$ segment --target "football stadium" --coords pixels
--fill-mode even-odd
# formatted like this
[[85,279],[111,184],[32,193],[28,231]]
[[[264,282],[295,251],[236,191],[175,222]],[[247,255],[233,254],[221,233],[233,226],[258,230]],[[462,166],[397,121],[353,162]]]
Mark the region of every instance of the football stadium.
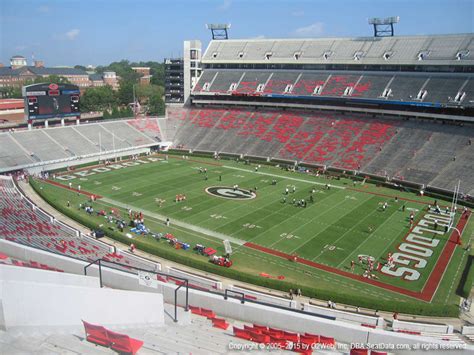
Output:
[[474,312],[471,308],[471,292],[474,275],[472,247],[474,232],[474,38],[474,34],[395,35],[398,17],[369,19],[374,36],[266,39],[258,38],[231,39],[230,24],[207,24],[213,38],[200,54],[196,41],[185,41],[183,60],[164,60],[166,115],[149,115],[140,111],[134,97],[133,114],[126,118],[85,117],[80,105],[85,96],[80,86],[58,81],[23,85],[24,121],[0,128],[0,353],[82,354],[109,353],[316,353],[333,354],[474,353]]

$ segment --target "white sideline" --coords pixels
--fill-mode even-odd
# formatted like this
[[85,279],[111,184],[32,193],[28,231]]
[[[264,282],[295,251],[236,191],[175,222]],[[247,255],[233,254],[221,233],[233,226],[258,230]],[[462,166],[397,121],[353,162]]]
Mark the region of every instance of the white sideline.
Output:
[[[239,239],[220,233],[204,228],[192,225],[188,223],[174,219],[172,219],[170,223],[180,227],[207,235],[223,240],[228,240],[233,243],[238,245],[242,245],[246,243],[246,241]],[[162,215],[127,204],[106,197],[102,197],[98,202],[102,201],[108,204],[114,205],[125,209],[140,210],[145,214],[157,220],[165,221],[166,217]]]
[[[229,166],[224,165],[223,168],[225,168],[242,171],[257,174],[269,176],[276,177],[284,179],[296,181],[303,182],[310,184],[317,185],[325,186],[326,184],[323,183],[296,178],[284,176],[279,175],[270,173],[261,172],[257,171],[257,172],[247,169],[240,168]],[[345,189],[345,187],[331,185],[331,188],[341,189]]]

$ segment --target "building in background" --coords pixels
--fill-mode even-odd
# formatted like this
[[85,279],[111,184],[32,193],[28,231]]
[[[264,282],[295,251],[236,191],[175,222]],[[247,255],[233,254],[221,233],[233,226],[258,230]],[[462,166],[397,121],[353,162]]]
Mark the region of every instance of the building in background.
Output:
[[114,71],[104,71],[102,78],[103,76],[104,85],[108,85],[112,87],[113,90],[118,90],[119,88],[119,78]]
[[140,76],[139,81],[140,85],[149,85],[151,80],[152,75],[150,73],[150,67],[132,67],[131,69],[139,74],[140,74]]
[[201,64],[202,50],[202,46],[201,41],[197,40],[192,40],[188,41],[184,41],[183,61],[184,67],[184,102],[186,103],[190,95],[191,90],[197,82],[201,74],[202,69]]
[[165,64],[165,104],[173,103],[184,104],[184,72],[183,74],[184,63],[183,58],[166,58],[164,62]]
[[17,69],[23,67],[27,65],[27,61],[25,57],[18,55],[14,55],[10,60],[10,64],[12,69]]
[[193,40],[189,41],[184,41],[184,56],[181,58],[169,58],[165,59],[165,103],[177,103],[182,104],[186,103],[190,95],[191,90],[198,80],[201,74],[201,66],[202,46],[200,40]]
[[31,67],[27,65],[27,61],[25,57],[16,55],[10,59],[10,67],[0,66],[0,87],[22,87],[27,81],[31,81],[43,77],[47,77],[53,75],[60,76],[66,78],[70,83],[78,86],[82,89],[89,87],[93,87],[106,85],[110,85],[114,90],[118,90],[118,79],[115,72],[104,72],[104,74],[90,74],[83,70],[69,67],[45,67],[44,62],[36,59]]

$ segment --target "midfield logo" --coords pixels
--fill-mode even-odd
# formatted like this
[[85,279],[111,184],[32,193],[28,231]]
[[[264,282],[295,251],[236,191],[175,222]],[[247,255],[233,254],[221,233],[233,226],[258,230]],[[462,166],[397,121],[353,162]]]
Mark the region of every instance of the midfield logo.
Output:
[[218,186],[212,186],[214,187],[209,187],[205,189],[208,194],[222,198],[232,199],[237,200],[247,200],[255,198],[256,194],[253,192],[239,188],[226,187]]

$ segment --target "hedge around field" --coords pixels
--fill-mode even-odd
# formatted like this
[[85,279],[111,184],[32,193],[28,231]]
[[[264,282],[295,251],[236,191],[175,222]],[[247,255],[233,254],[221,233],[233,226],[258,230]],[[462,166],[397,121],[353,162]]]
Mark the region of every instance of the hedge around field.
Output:
[[461,276],[461,277],[457,291],[457,292],[460,296],[465,298],[469,298],[473,284],[474,280],[474,256],[469,254],[468,259],[466,265]]
[[[303,295],[309,297],[318,299],[329,300],[338,303],[392,312],[441,317],[457,317],[459,314],[459,307],[455,305],[451,305],[429,304],[421,302],[400,302],[379,300],[374,295],[374,298],[368,298],[353,293],[349,294],[337,293],[333,291],[319,289],[315,287],[310,287],[280,280],[266,279],[230,268],[225,268],[203,261],[189,258],[172,249],[168,250],[160,248],[156,248],[139,240],[134,240],[135,246],[139,249],[150,254],[188,266],[197,269],[250,284],[254,284],[263,287],[286,292],[290,289],[301,289]],[[50,205],[63,214],[92,230],[99,228],[99,224],[90,220],[85,216],[56,202],[51,200],[47,194],[43,190],[39,188],[39,183],[30,177],[30,183],[34,190]],[[118,231],[106,229],[104,231],[107,236],[126,245],[130,244],[130,239]],[[474,272],[471,272],[471,285]]]

